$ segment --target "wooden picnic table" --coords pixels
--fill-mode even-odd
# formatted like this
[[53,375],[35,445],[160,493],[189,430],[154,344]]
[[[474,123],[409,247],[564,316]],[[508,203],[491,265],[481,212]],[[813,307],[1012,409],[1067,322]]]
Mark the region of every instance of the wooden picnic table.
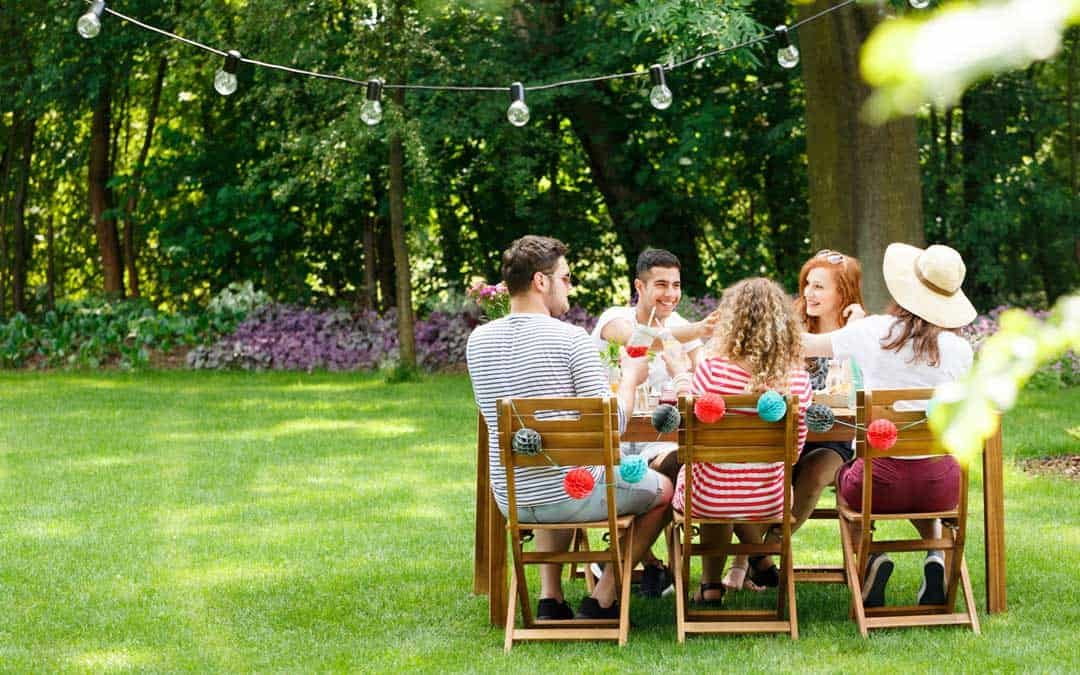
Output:
[[[489,482],[488,430],[482,415],[478,414],[476,508],[474,560],[474,594],[489,596],[489,616],[492,624],[503,628],[506,617],[507,595],[507,562],[506,523],[494,500]],[[986,574],[986,612],[994,614],[1006,611],[1003,462],[1000,423],[997,432],[985,442],[982,453],[984,516],[984,555]],[[621,437],[623,441],[650,441],[663,440],[677,442],[677,433],[658,435],[647,413],[635,413]],[[807,441],[850,441],[854,439],[854,429],[837,423],[828,433],[809,433]],[[837,420],[854,424],[855,412],[849,408],[833,408]]]

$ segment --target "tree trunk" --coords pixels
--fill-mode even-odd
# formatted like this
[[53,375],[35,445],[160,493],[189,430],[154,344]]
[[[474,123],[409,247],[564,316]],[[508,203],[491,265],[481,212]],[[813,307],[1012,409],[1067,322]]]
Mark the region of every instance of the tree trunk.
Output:
[[[570,100],[567,110],[574,131],[588,159],[594,183],[602,196],[629,267],[628,273],[631,290],[635,273],[635,259],[649,245],[668,249],[680,259],[684,294],[699,295],[705,289],[697,243],[700,227],[694,217],[680,212],[677,206],[664,196],[651,191],[651,184],[641,185],[635,177],[639,172],[640,155],[635,148],[631,157],[625,149],[629,135],[626,129],[617,127],[612,121],[622,118],[618,110],[599,103],[594,96],[579,96]],[[641,213],[657,211],[639,209],[642,205],[656,200],[666,204],[655,219],[643,221]]]
[[[411,292],[411,268],[409,260],[404,220],[404,152],[401,134],[396,130],[391,133],[389,141],[389,165],[390,183],[389,194],[391,239],[396,272],[395,277],[398,333],[399,341],[399,361],[404,366],[413,367],[417,365],[415,344],[414,321]],[[403,111],[404,105],[404,91],[396,88],[393,92],[393,99]]]
[[123,241],[123,252],[127,273],[129,293],[131,297],[140,297],[140,289],[136,264],[137,255],[135,225],[133,216],[141,193],[142,179],[154,132],[160,104],[162,88],[167,66],[167,58],[163,55],[159,60],[156,74],[152,90],[150,106],[148,110],[145,134],[127,196],[124,214]]
[[[798,36],[803,55],[803,72],[806,88],[806,125],[812,249],[830,248],[855,254],[863,264],[863,294],[870,311],[882,311],[890,298],[880,269],[887,244],[898,241],[920,246],[925,242],[915,119],[908,117],[874,127],[863,123],[859,113],[870,91],[859,75],[858,51],[877,20],[877,7],[852,6],[799,28]],[[827,1],[819,0],[813,4],[800,6],[800,16],[805,17],[829,7]]]
[[108,183],[111,176],[111,168],[109,164],[111,117],[111,84],[106,78],[101,85],[93,113],[91,129],[91,141],[88,176],[90,209],[94,222],[97,241],[101,258],[105,294],[123,298],[124,292],[122,258],[113,208],[113,195]]
[[13,201],[12,218],[12,306],[15,313],[27,313],[26,298],[26,287],[28,264],[31,253],[31,239],[26,228],[25,215],[30,176],[32,168],[33,145],[36,132],[36,119],[28,119],[20,130],[20,154],[16,166],[15,196]]
[[0,318],[6,318],[7,276],[9,265],[7,230],[8,213],[10,205],[10,187],[9,182],[11,165],[17,138],[16,134],[18,121],[18,117],[16,116],[9,134],[0,163]]
[[357,298],[358,305],[364,309],[371,309],[375,307],[376,286],[377,282],[376,273],[376,246],[375,215],[364,217],[363,230],[363,284],[358,293]]
[[46,246],[46,295],[47,309],[51,310],[55,310],[56,284],[55,257],[55,244],[54,217],[50,214],[47,223]]

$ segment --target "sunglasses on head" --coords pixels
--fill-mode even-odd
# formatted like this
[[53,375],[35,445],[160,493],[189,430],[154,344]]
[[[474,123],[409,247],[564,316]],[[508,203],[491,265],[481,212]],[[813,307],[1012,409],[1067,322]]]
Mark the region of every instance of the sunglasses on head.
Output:
[[845,256],[842,254],[829,249],[822,249],[817,253],[815,257],[820,258],[824,257],[830,264],[840,264],[844,262]]

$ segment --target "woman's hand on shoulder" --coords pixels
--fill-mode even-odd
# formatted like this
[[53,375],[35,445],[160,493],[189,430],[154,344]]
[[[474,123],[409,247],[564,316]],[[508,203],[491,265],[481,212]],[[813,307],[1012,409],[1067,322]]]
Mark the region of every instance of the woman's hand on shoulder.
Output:
[[842,315],[848,323],[849,322],[859,320],[866,317],[867,315],[863,307],[857,303],[853,303],[842,309]]

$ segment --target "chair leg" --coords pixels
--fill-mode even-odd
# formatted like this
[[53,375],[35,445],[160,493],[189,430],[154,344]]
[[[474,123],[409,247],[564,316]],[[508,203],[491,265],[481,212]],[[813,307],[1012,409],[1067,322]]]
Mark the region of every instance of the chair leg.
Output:
[[630,556],[633,549],[633,539],[635,527],[632,523],[623,536],[624,552],[617,554],[622,556],[622,578],[620,586],[620,602],[619,635],[618,643],[621,647],[626,644],[629,626],[629,614],[631,579],[634,562]]
[[791,553],[790,538],[784,544],[784,574],[786,582],[788,607],[788,619],[790,623],[790,633],[792,641],[799,639],[794,572],[794,567]]
[[518,581],[516,569],[511,571],[511,579],[507,605],[507,613],[505,623],[504,653],[508,653],[512,650],[516,619],[517,585]]
[[965,604],[972,630],[976,635],[980,635],[981,631],[971,584],[965,557],[961,557],[960,566],[960,578],[962,584]]
[[861,577],[859,576],[855,558],[854,544],[847,523],[841,518],[840,523],[840,529],[845,569],[845,573],[848,578],[848,586],[851,593],[851,613],[857,624],[861,637],[868,637],[865,612],[862,603]]
[[679,536],[679,528],[672,526],[672,538],[674,543],[671,549],[671,564],[675,577],[677,637],[679,643],[684,643],[686,634],[685,626],[686,616],[686,585],[688,580],[684,578],[684,568],[682,562],[682,542]]

